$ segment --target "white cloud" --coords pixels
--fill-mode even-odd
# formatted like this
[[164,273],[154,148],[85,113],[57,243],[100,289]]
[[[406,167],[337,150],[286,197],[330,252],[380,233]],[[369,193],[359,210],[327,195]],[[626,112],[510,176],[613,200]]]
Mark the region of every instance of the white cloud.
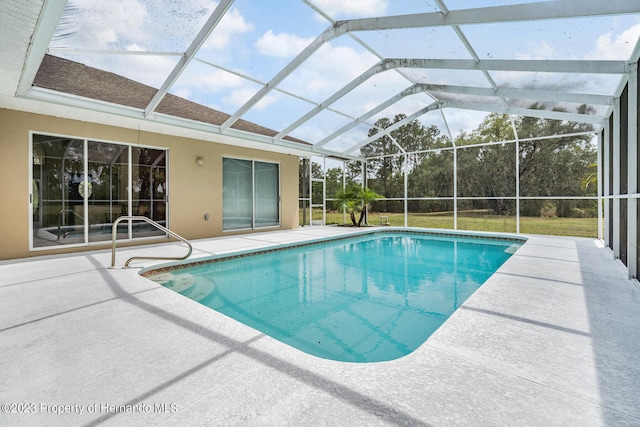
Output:
[[195,74],[191,73],[184,81],[188,82],[189,87],[193,89],[197,89],[199,92],[216,93],[230,89],[235,89],[242,87],[247,81],[233,74],[222,71],[223,70],[210,69],[208,72]]
[[255,90],[248,87],[241,87],[231,91],[228,95],[223,98],[223,103],[234,106],[240,106],[247,102],[255,93]]
[[388,0],[316,0],[314,3],[323,11],[335,18],[343,16],[357,16],[361,17],[372,16],[385,16],[388,5]]
[[[272,92],[266,96],[259,101],[253,108],[257,111],[265,111],[269,106],[276,104],[281,98],[281,94]],[[278,114],[277,112],[274,114]]]
[[280,57],[286,58],[295,56],[314,40],[310,38],[305,39],[293,34],[282,33],[278,34],[274,34],[272,30],[268,30],[256,43],[259,53],[267,56]]
[[[206,67],[199,68],[188,71],[172,89],[172,93],[176,95],[228,113],[244,104],[259,90],[259,86],[236,75],[224,71]],[[261,112],[278,101],[279,93],[272,93],[261,100],[252,108]]]
[[171,90],[173,94],[210,107],[220,109],[219,105],[213,106],[213,100],[220,102],[220,94],[225,94],[241,88],[246,84],[246,80],[227,72],[203,66],[198,67],[188,68]]
[[343,46],[335,47],[328,42],[311,57],[283,83],[288,89],[314,100],[320,101],[325,99],[347,83],[375,64],[379,60],[367,51],[357,52],[350,48]]
[[625,31],[618,35],[614,39],[611,33],[606,33],[602,35],[597,39],[595,48],[591,53],[587,55],[587,59],[608,60],[613,60],[628,59],[640,36],[640,24],[636,24]]
[[192,92],[189,87],[182,87],[178,88],[175,88],[172,92],[173,95],[186,99],[191,99]]
[[545,59],[549,59],[554,57],[556,53],[555,48],[548,42],[543,40],[539,40],[541,41],[529,42],[527,46],[526,54],[517,55],[517,59],[526,60]]
[[121,75],[154,87],[160,87],[173,69],[177,60],[175,57],[161,56],[137,55],[129,57],[119,56],[116,60],[116,65]]
[[135,52],[144,52],[144,49],[137,44],[134,43],[127,46],[125,48],[126,51]]
[[[245,104],[257,91],[256,87],[243,86],[233,90],[226,96],[222,100],[226,105],[237,108]],[[252,109],[256,111],[263,111],[277,102],[278,94],[264,96]]]
[[225,15],[219,23],[203,46],[206,49],[223,49],[228,45],[233,36],[253,30],[253,25],[245,20],[245,19],[237,9],[230,9]]

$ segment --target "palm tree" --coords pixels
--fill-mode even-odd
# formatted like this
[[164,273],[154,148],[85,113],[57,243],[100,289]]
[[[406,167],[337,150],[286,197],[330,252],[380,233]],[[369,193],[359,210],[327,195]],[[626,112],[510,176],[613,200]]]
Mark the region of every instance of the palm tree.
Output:
[[[333,202],[334,209],[339,210],[345,210],[349,213],[353,226],[362,226],[363,220],[365,225],[369,225],[367,221],[367,209],[370,204],[383,197],[374,191],[366,187],[362,188],[355,187],[339,192]],[[360,210],[360,216],[358,221],[356,221],[355,213]]]
[[358,223],[360,227],[364,219],[364,225],[368,226],[367,207],[372,203],[384,197],[367,187],[363,187],[358,191],[357,196],[361,205],[361,210],[360,217]]
[[355,217],[355,212],[360,210],[359,200],[357,199],[355,189],[352,189],[340,191],[336,196],[333,202],[334,209],[339,210],[345,210],[350,216],[353,226],[357,226],[358,224]]

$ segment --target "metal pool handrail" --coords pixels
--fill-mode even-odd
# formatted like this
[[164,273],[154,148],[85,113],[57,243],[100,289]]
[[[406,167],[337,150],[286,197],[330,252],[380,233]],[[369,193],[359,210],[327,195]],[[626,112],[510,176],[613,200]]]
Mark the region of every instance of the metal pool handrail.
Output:
[[139,220],[144,221],[150,224],[173,237],[187,244],[189,249],[187,255],[183,257],[163,257],[139,256],[131,257],[125,262],[124,267],[129,267],[129,263],[134,259],[161,260],[185,260],[192,254],[192,245],[187,240],[163,226],[147,217],[143,216],[121,216],[115,220],[112,226],[112,251],[111,268],[115,267],[116,248],[117,228],[118,223],[124,220]]

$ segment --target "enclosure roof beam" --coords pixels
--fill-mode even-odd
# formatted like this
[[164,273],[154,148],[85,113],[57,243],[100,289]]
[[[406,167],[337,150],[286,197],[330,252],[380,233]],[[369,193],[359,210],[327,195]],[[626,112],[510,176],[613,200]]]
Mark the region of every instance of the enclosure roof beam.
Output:
[[424,90],[432,92],[440,92],[467,95],[490,96],[496,96],[504,98],[529,99],[531,100],[557,102],[567,102],[583,104],[613,105],[613,97],[604,95],[563,92],[530,90],[526,89],[500,88],[494,90],[490,88],[480,87],[429,84],[423,84]]
[[[365,81],[376,74],[397,68],[425,68],[475,70],[486,70],[548,72],[597,73],[616,73],[627,72],[630,68],[629,64],[624,61],[553,60],[463,60],[441,59],[405,58],[386,58],[373,66],[344,86],[323,102],[287,127],[274,137],[274,141],[279,141],[291,132],[318,114]],[[322,141],[322,145],[327,143],[326,138]],[[500,96],[493,92],[492,96]]]
[[45,0],[30,40],[22,73],[16,92],[17,95],[22,96],[26,95],[29,91],[37,74],[46,52],[49,43],[55,32],[59,20],[63,13],[67,1]]
[[[392,60],[384,59],[373,66],[344,86],[332,95],[326,100],[284,129],[273,138],[276,141],[280,140],[297,128],[315,116],[374,75],[396,68],[405,62],[396,59]],[[329,139],[325,138],[327,141],[322,143],[323,146]]]
[[541,118],[546,119],[580,122],[595,124],[603,124],[604,116],[563,112],[559,111],[542,110],[522,108],[513,107],[507,108],[497,105],[473,103],[449,101],[441,102],[441,108],[453,108],[497,113]]
[[547,72],[570,73],[615,74],[627,74],[633,70],[633,65],[626,61],[604,60],[515,60],[485,59],[480,61],[461,59],[388,58],[384,60],[393,63],[393,68],[415,68],[434,69],[503,71],[526,72]]
[[56,56],[60,56],[69,54],[74,55],[92,55],[99,56],[103,55],[124,56],[171,56],[176,57],[184,55],[184,52],[172,51],[150,51],[128,50],[124,51],[103,49],[84,49],[76,48],[50,47],[45,51],[49,54]]
[[292,131],[315,116],[342,97],[376,74],[387,70],[394,65],[393,64],[382,61],[373,66],[344,86],[324,101],[319,104],[314,108],[290,125],[285,128],[273,138],[276,141],[280,140]]
[[223,132],[235,123],[243,115],[251,108],[294,71],[307,59],[323,45],[327,42],[346,33],[345,25],[336,24],[328,28],[313,41],[266,84],[221,125],[221,129]]
[[496,91],[490,88],[428,84],[418,84],[410,87],[395,95],[358,118],[342,127],[314,145],[314,147],[320,148],[354,127],[382,111],[405,97],[423,92],[441,92],[459,94],[466,94],[482,96],[500,96],[505,98],[528,99],[543,101],[558,102],[568,102],[584,104],[611,105],[613,101],[613,97],[602,95],[528,90],[520,89],[500,88]]
[[218,5],[202,28],[196,36],[164,82],[154,96],[145,109],[145,117],[149,117],[159,104],[169,90],[177,80],[194,57],[200,48],[205,42],[211,33],[216,27],[231,6],[234,0],[221,0]]
[[338,21],[337,26],[346,22],[346,30],[350,32],[357,31],[369,31],[393,29],[479,24],[569,18],[614,15],[637,13],[640,9],[640,3],[627,0],[583,0],[578,7],[575,0],[558,0],[536,3],[474,8],[459,10],[451,10],[446,14],[439,12],[356,19],[345,21]]
[[423,92],[425,91],[424,85],[420,84],[416,84],[391,97],[384,102],[375,107],[353,121],[347,124],[322,140],[318,142],[313,146],[318,147],[322,147],[340,135],[348,131],[359,124],[364,122],[376,114],[377,114],[395,103],[408,96]]
[[406,124],[423,115],[429,112],[440,108],[440,103],[435,102],[423,108],[399,121],[384,129],[384,131],[375,134],[361,142],[349,148],[342,153],[344,154],[349,154],[370,143],[384,136]]
[[[452,28],[455,32],[460,40],[474,60],[474,61],[479,62],[480,58],[476,51],[473,47],[468,39],[459,25],[453,25]],[[491,75],[488,70],[482,70],[483,75],[487,81],[494,90],[497,90],[498,87],[495,81]],[[436,0],[436,3],[444,15],[448,15],[450,11],[445,4],[443,0]],[[500,99],[503,105],[508,106],[507,100],[501,97]]]
[[[274,141],[279,141],[293,131],[317,115],[351,91],[376,74],[396,68],[402,62],[396,61],[391,61],[386,59],[376,64],[344,86],[324,101],[300,118],[284,129],[274,137]],[[345,128],[351,124],[355,125],[362,122],[377,113],[379,111],[375,111],[368,115],[364,116],[349,124]],[[316,146],[323,146],[334,137],[330,136],[317,143]],[[396,100],[396,101],[402,98],[408,95],[404,95]],[[418,93],[416,91],[408,94]]]
[[640,38],[639,38],[630,57],[630,62],[634,63],[638,63],[638,62],[640,59]]
[[[349,32],[441,26],[536,20],[627,14],[640,12],[640,3],[626,0],[611,0],[604,2],[600,0],[583,0],[577,8],[574,0],[557,0],[531,4],[500,6],[449,11],[446,15],[439,12],[358,19],[337,22],[328,28],[290,62],[268,83],[264,86],[221,125],[222,133],[230,127],[295,70],[324,44]],[[489,70],[493,68],[484,68],[476,66],[468,69]],[[550,71],[540,63],[541,68],[533,71]],[[573,71],[577,72],[591,72],[589,71]],[[615,74],[620,71],[610,71]]]

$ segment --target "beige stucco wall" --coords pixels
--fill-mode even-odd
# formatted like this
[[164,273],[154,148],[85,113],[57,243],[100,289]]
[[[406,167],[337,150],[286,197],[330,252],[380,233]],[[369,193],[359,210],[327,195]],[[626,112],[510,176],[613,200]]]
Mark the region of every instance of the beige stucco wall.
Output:
[[[29,251],[29,230],[31,218],[29,211],[29,195],[30,191],[29,174],[29,131],[48,133],[100,140],[169,148],[169,228],[187,239],[193,239],[233,234],[222,230],[222,157],[234,157],[280,163],[281,193],[281,229],[298,228],[298,156],[250,149],[228,145],[95,124],[9,110],[0,109],[0,227],[1,242],[0,247],[0,259],[10,259],[38,255],[110,247],[109,243],[80,248],[66,248],[50,251]],[[196,157],[204,158],[204,165],[196,166]],[[209,221],[204,220],[204,214],[209,214]]]

